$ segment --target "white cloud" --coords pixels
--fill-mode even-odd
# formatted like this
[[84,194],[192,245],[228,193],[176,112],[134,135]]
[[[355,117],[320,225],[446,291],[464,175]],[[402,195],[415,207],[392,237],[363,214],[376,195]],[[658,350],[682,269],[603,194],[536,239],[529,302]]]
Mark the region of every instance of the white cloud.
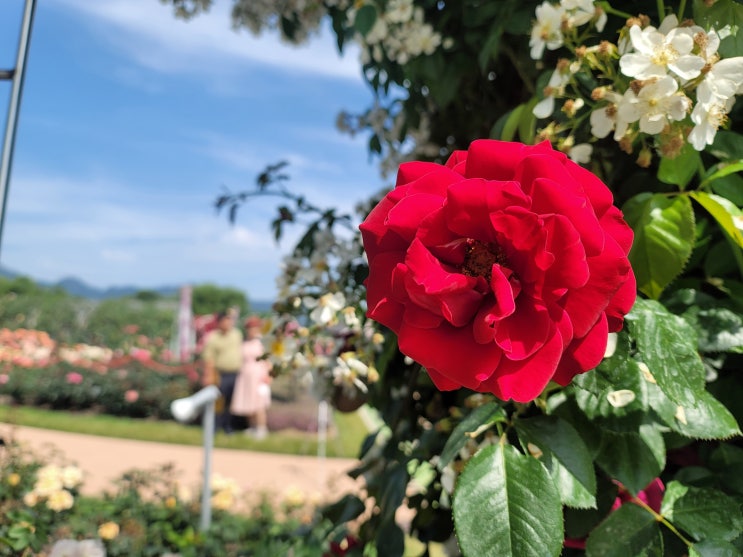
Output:
[[168,74],[187,74],[205,79],[218,75],[244,73],[246,64],[258,64],[297,74],[339,78],[362,82],[357,50],[351,47],[343,57],[339,56],[329,32],[305,45],[296,47],[281,42],[276,34],[265,33],[257,38],[245,32],[234,32],[231,28],[228,2],[216,1],[211,11],[186,22],[176,19],[172,13],[172,9],[154,0],[52,0],[59,6],[68,11],[72,10],[88,20],[92,27],[107,41],[140,66]]
[[288,242],[277,249],[270,239],[267,220],[263,218],[250,218],[231,228],[224,217],[216,217],[199,198],[183,198],[175,207],[168,193],[154,191],[142,192],[127,184],[120,184],[113,180],[56,178],[40,175],[31,177],[21,175],[10,192],[6,227],[3,240],[3,265],[38,279],[53,280],[72,275],[98,286],[129,284],[147,287],[194,282],[216,282],[241,288],[257,299],[270,299],[274,294],[274,280],[283,251],[288,251]]

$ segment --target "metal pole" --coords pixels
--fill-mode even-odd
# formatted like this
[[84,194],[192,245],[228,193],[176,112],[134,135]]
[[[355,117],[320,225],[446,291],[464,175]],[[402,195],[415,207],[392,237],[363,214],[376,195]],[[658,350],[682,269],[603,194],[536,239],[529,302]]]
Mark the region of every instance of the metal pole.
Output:
[[212,453],[214,441],[215,415],[215,400],[211,399],[205,406],[203,420],[202,424],[203,428],[203,444],[204,454],[203,477],[202,495],[200,521],[200,531],[205,532],[209,529],[211,521],[211,477]]
[[2,246],[2,235],[5,217],[5,209],[7,201],[12,160],[17,124],[18,112],[22,94],[26,63],[35,8],[36,0],[26,0],[23,16],[15,69],[13,72],[11,93],[8,110],[5,133],[2,150],[2,158],[0,162],[0,251]]

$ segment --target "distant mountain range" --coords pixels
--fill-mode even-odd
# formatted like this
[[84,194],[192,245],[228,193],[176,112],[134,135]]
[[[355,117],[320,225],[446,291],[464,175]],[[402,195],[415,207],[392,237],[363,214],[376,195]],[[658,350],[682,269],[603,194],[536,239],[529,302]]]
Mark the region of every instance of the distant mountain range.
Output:
[[[100,300],[130,296],[145,290],[155,292],[162,296],[177,296],[180,286],[163,286],[155,288],[146,288],[129,285],[104,288],[98,288],[90,285],[76,277],[67,277],[53,283],[42,281],[29,277],[41,286],[52,288],[59,287],[71,295],[92,300]],[[265,311],[271,308],[273,302],[262,300],[250,300],[250,305],[253,311]],[[11,278],[28,276],[0,265],[0,277]]]

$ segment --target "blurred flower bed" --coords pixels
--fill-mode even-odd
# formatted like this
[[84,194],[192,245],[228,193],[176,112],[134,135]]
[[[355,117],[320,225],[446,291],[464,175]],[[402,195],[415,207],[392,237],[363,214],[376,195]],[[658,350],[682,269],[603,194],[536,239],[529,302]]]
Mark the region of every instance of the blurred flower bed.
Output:
[[331,549],[330,527],[316,520],[317,499],[292,489],[270,500],[265,494],[249,494],[233,479],[214,476],[211,481],[213,517],[211,528],[205,532],[199,532],[200,490],[178,484],[173,466],[166,465],[154,470],[132,470],[117,480],[114,489],[96,498],[81,496],[79,490],[85,478],[79,468],[52,455],[39,456],[12,442],[0,450],[0,556],[39,555],[50,557],[118,557],[156,556],[187,557],[201,555],[267,555],[321,556]]
[[59,345],[44,332],[24,329],[0,329],[0,395],[5,395],[12,403],[62,410],[84,410],[128,417],[170,419],[169,403],[174,399],[190,395],[198,386],[199,375],[194,365],[172,365],[154,360],[145,339],[139,339],[139,346],[132,346],[128,352],[84,344]]

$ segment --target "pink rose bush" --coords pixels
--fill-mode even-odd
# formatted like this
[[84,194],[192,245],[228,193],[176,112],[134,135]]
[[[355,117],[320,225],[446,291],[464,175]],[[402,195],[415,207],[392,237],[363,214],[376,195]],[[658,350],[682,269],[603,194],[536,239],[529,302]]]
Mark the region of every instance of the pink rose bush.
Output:
[[534,400],[551,380],[565,386],[576,375],[594,368],[604,356],[608,334],[622,329],[624,315],[632,308],[636,294],[635,278],[627,258],[634,237],[606,185],[545,142],[535,146],[491,140],[477,140],[465,151],[455,151],[445,165],[422,162],[402,163],[395,187],[371,212],[360,228],[370,267],[367,285],[368,316],[396,332],[401,351],[424,366],[439,390],[450,390],[462,387],[521,402]]

